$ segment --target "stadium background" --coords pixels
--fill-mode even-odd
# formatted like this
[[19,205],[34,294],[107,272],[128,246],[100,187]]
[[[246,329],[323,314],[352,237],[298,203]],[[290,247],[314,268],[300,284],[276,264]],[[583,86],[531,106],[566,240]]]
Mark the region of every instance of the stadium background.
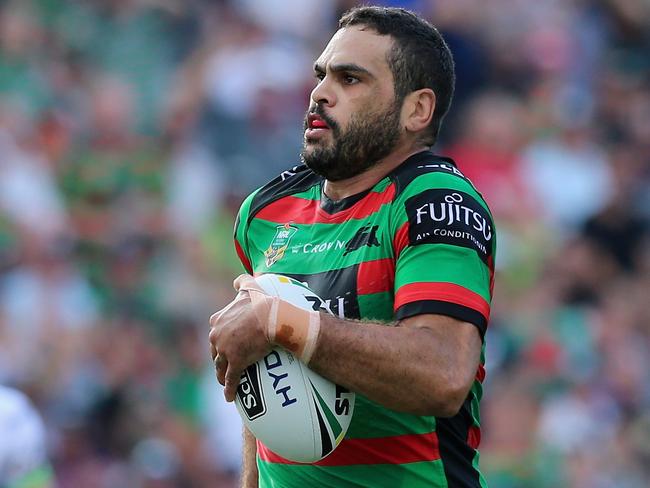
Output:
[[[59,487],[230,487],[239,467],[239,422],[233,406],[223,404],[207,351],[207,317],[232,297],[231,279],[240,271],[230,243],[233,215],[246,192],[296,161],[308,94],[314,82],[310,66],[333,30],[339,14],[357,2],[341,0],[7,0],[0,2],[0,382],[16,386],[30,395],[47,423],[50,455]],[[442,30],[456,56],[458,92],[436,151],[451,155],[482,190],[496,215],[500,232],[497,287],[488,337],[488,376],[483,408],[482,466],[491,487],[638,488],[650,484],[650,238],[650,4],[645,0],[439,0],[390,2],[420,11]]]

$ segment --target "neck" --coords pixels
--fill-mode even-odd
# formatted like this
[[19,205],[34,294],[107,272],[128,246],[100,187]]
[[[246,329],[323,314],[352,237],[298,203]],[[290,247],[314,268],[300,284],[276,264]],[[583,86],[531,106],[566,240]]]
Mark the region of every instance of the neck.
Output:
[[324,192],[327,197],[335,201],[338,201],[371,188],[385,177],[390,172],[411,156],[428,149],[427,145],[418,147],[400,150],[395,151],[364,172],[353,177],[343,180],[334,182],[326,180],[324,184]]

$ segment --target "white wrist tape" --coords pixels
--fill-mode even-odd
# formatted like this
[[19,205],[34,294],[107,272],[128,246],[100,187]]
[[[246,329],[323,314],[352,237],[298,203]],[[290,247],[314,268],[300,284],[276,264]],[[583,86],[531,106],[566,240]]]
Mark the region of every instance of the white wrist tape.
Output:
[[239,291],[245,290],[249,292],[254,312],[258,320],[266,332],[268,340],[272,344],[279,345],[291,352],[305,364],[309,364],[315,350],[320,329],[320,314],[315,311],[306,310],[293,305],[275,296],[268,295],[259,288],[252,278],[248,279],[244,278],[239,281]]

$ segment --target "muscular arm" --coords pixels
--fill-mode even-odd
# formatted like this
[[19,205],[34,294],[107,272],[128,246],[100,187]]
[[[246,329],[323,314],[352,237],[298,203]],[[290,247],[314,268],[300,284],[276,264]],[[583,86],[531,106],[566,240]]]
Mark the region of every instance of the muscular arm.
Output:
[[251,434],[249,430],[244,427],[243,430],[243,461],[241,477],[241,488],[258,488],[258,472],[256,462],[256,442],[255,437]]
[[[212,328],[210,334],[212,357],[216,358],[217,378],[225,387],[224,394],[228,401],[234,400],[241,373],[244,368],[261,358],[275,345],[286,347],[322,375],[391,409],[423,415],[452,416],[459,410],[468,393],[479,364],[481,341],[478,330],[474,325],[441,315],[423,314],[402,320],[395,326],[342,320],[323,313],[316,315],[316,325],[311,314],[280,300],[273,299],[254,289],[252,278],[243,276],[236,280],[237,298],[221,311],[211,317]],[[309,355],[301,354],[309,337],[316,339]],[[280,330],[280,334],[269,336],[270,323],[276,324],[270,328]],[[250,293],[255,293],[257,305],[253,305]]]
[[458,412],[470,389],[479,364],[481,347],[481,341],[478,331],[474,325],[441,315],[419,315],[403,320],[395,327],[376,324],[345,321],[322,313],[320,332],[316,349],[308,366],[316,372],[391,409],[422,415],[451,416]]

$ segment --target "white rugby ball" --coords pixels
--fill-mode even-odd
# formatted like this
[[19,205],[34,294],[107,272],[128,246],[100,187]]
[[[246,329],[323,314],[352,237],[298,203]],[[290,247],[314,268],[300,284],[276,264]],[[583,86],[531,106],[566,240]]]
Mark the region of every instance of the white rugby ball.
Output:
[[[354,410],[355,394],[315,373],[284,348],[276,348],[264,358],[248,367],[242,375],[238,388],[235,403],[244,423],[254,436],[273,452],[293,462],[313,463],[329,455],[339,444],[347,432]],[[267,294],[277,296],[301,308],[312,310],[327,310],[326,303],[301,282],[281,275],[267,274],[255,278],[257,282]]]

